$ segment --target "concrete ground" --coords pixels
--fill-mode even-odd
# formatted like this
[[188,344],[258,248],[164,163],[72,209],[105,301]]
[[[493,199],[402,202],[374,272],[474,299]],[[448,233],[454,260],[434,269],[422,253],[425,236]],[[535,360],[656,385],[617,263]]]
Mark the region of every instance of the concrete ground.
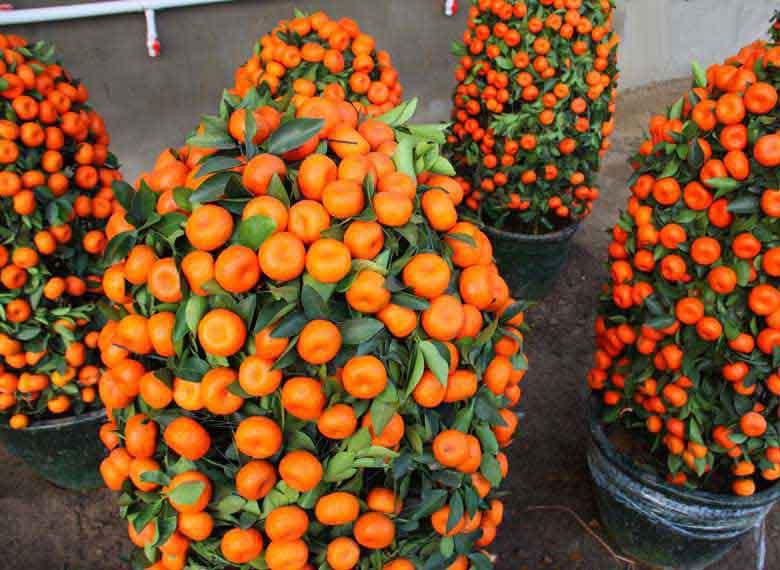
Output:
[[[592,326],[599,287],[606,275],[603,265],[608,241],[605,230],[612,225],[626,198],[627,156],[635,148],[650,113],[673,100],[686,86],[686,81],[673,81],[621,94],[618,105],[617,131],[601,177],[603,196],[594,213],[576,237],[568,269],[550,296],[528,316],[534,330],[526,343],[531,367],[524,384],[524,416],[515,445],[511,449],[506,520],[492,549],[498,557],[497,570],[553,569],[606,570],[625,568],[579,525],[573,512],[596,533],[600,533],[585,461],[586,438],[585,417],[586,392],[584,379],[592,354]],[[119,567],[119,557],[130,549],[125,530],[118,519],[113,494],[104,490],[87,495],[54,489],[0,449],[0,546],[7,570],[102,570]],[[738,570],[755,567],[755,547],[748,538],[712,570]],[[780,512],[776,511],[768,518],[768,548],[766,568],[780,568]]]
[[[630,173],[625,159],[636,146],[649,115],[674,99],[686,86],[686,81],[673,81],[622,93],[618,105],[617,131],[602,171],[602,199],[576,238],[568,269],[550,296],[528,316],[533,329],[526,347],[532,366],[525,382],[525,414],[515,446],[511,447],[506,520],[492,549],[498,557],[497,570],[547,569],[609,570],[623,568],[575,519],[572,512],[600,534],[585,463],[585,376],[593,352],[592,329],[598,289],[607,275],[603,267],[608,241],[605,231],[613,224],[627,197],[626,181]],[[86,81],[97,109],[104,115],[114,138],[113,150],[119,155],[129,180],[151,165],[154,156],[168,145],[178,145],[200,114],[214,111],[221,88],[229,82],[231,70],[244,60],[256,35],[291,13],[291,2],[278,0],[211,7],[206,14],[196,8],[159,13],[158,22],[164,56],[155,62],[145,58],[143,17],[136,15],[63,24],[18,27],[13,32],[56,40],[71,70]],[[70,493],[50,486],[0,448],[0,546],[2,570],[103,570],[124,567],[120,558],[130,546],[111,493],[104,490],[89,494]],[[334,16],[349,15],[368,25],[378,44],[393,54],[408,96],[422,97],[420,121],[446,120],[454,59],[447,54],[449,43],[463,31],[464,7],[457,18],[443,19],[438,1],[398,0],[383,2],[313,0],[305,2],[307,10],[328,9]],[[738,570],[755,567],[755,548],[747,539],[713,570]],[[766,568],[780,568],[780,512],[776,511],[768,519],[769,538]],[[58,0],[22,0],[15,3],[19,8],[62,3]],[[571,511],[532,508],[539,507],[565,507]]]

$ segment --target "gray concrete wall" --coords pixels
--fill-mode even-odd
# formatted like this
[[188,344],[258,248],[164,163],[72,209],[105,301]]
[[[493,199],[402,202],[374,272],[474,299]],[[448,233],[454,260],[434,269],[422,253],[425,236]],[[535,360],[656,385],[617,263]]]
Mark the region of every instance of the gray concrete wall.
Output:
[[[468,0],[462,0],[458,17],[443,17],[440,0],[240,0],[227,4],[159,11],[157,21],[163,56],[155,60],[146,56],[144,15],[136,14],[5,28],[32,38],[44,38],[55,42],[72,72],[83,79],[91,91],[93,104],[105,117],[115,143],[111,146],[124,164],[127,177],[133,178],[152,163],[152,158],[164,147],[179,144],[201,113],[213,112],[222,89],[232,82],[232,71],[245,60],[258,36],[270,30],[278,20],[291,16],[294,5],[308,11],[324,9],[334,16],[350,15],[377,38],[378,45],[392,54],[408,95],[421,97],[419,120],[446,120],[456,61],[449,53],[450,43],[464,31]],[[687,74],[692,58],[706,64],[723,58],[766,30],[768,17],[779,0],[618,0],[617,28],[625,40],[621,50],[622,87],[630,87]],[[79,0],[15,0],[14,5],[19,9],[61,4]]]
[[617,0],[618,8],[616,26],[623,40],[620,49],[621,87],[634,87],[651,82],[685,76],[691,71],[690,63],[695,60],[705,66],[734,54],[738,49],[765,34],[769,27],[769,19],[774,11],[780,8],[779,0]]

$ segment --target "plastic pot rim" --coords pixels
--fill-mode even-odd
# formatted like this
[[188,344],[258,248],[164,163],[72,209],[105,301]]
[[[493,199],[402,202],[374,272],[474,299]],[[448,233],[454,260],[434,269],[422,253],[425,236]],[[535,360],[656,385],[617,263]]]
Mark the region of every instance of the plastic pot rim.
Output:
[[532,243],[538,243],[559,242],[568,240],[576,233],[582,222],[575,222],[575,223],[555,232],[543,234],[532,234],[518,233],[500,229],[490,226],[483,226],[486,232],[499,238],[521,242]]
[[598,419],[598,411],[602,407],[598,399],[595,395],[590,399],[589,414],[589,429],[592,440],[609,462],[627,476],[636,480],[640,483],[683,503],[699,505],[714,508],[752,508],[764,506],[777,501],[780,496],[780,483],[775,483],[770,487],[751,496],[745,497],[734,495],[728,495],[699,490],[693,490],[672,485],[656,475],[641,469],[624,454],[620,453],[609,440],[603,425]]
[[30,426],[20,430],[15,430],[4,424],[0,424],[0,429],[10,431],[17,431],[21,433],[35,431],[45,431],[57,429],[90,422],[96,419],[106,419],[106,411],[104,407],[93,411],[77,415],[72,415],[61,418],[54,418],[32,422]]

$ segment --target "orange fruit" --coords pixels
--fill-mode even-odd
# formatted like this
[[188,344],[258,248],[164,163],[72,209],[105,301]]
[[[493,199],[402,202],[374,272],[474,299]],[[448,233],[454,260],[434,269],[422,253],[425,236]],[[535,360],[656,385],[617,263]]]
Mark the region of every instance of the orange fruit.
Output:
[[341,380],[345,390],[352,396],[359,399],[370,399],[374,398],[383,392],[387,383],[387,372],[382,362],[376,357],[369,355],[352,357],[343,367]]
[[239,495],[248,500],[258,500],[263,498],[272,490],[277,480],[276,472],[272,464],[267,461],[261,460],[253,460],[243,465],[236,474],[235,485]]
[[235,433],[235,442],[239,451],[255,459],[265,459],[274,455],[280,450],[282,442],[282,433],[277,423],[270,418],[262,416],[251,416],[241,421]]
[[287,453],[282,459],[279,464],[279,473],[283,481],[292,488],[302,493],[307,492],[316,487],[322,478],[323,470],[321,463],[312,453],[304,450],[295,450]]
[[192,245],[197,249],[205,251],[213,251],[226,243],[233,233],[234,224],[232,215],[223,207],[212,204],[206,204],[196,208],[189,217],[185,226],[185,234]]
[[383,549],[389,547],[393,542],[395,538],[395,526],[391,519],[382,513],[369,512],[360,516],[356,522],[353,531],[355,538],[360,545],[369,549]]

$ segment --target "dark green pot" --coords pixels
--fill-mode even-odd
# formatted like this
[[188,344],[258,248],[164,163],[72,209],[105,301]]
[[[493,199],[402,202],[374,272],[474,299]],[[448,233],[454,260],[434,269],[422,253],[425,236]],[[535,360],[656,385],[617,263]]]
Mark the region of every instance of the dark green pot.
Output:
[[105,455],[105,449],[99,438],[99,428],[107,420],[104,409],[77,416],[34,422],[26,429],[14,430],[0,424],[0,441],[9,453],[22,459],[33,470],[58,487],[74,490],[86,490],[99,488],[102,484],[102,479],[99,473],[99,465]]
[[[640,469],[628,458],[615,449],[592,411],[590,422],[591,438],[588,451],[588,463],[595,490],[602,524],[613,543],[628,556],[637,561],[656,567],[669,568],[704,569],[727,554],[747,533],[754,532],[758,543],[758,559],[763,561],[764,543],[763,526],[765,517],[780,495],[780,484],[750,497],[722,495],[671,486],[655,475]],[[756,567],[764,568],[762,562]]]
[[579,228],[579,224],[575,224],[555,233],[540,235],[519,234],[496,229],[491,227],[485,227],[485,231],[492,243],[494,256],[502,276],[506,281],[513,296],[519,299],[530,300],[538,300],[548,295],[566,264],[572,239]]

